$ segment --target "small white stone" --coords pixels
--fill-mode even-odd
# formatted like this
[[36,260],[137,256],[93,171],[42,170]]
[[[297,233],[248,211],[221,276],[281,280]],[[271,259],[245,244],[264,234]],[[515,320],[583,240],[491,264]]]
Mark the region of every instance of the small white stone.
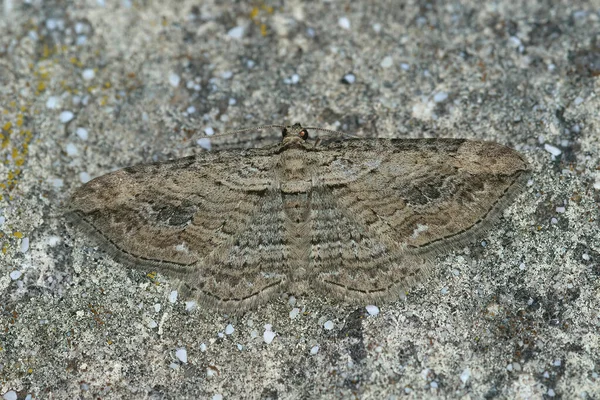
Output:
[[24,237],[21,241],[20,249],[21,253],[26,253],[29,249],[30,241],[28,237]]
[[263,338],[263,339],[265,343],[270,344],[274,339],[276,335],[272,330],[268,329],[264,331]]
[[347,17],[340,17],[338,20],[338,25],[342,28],[348,30],[349,30],[351,26],[350,21]]
[[547,143],[545,144],[544,145],[544,149],[555,157],[560,155],[562,152],[560,149],[554,146]]
[[47,100],[46,103],[46,107],[49,109],[57,109],[59,106],[60,102],[58,97],[54,96],[50,96]]
[[441,294],[443,295],[447,294],[449,290],[448,287],[443,287],[440,291]]
[[579,105],[583,103],[584,101],[584,99],[580,97],[576,97],[574,101],[575,106],[576,105]]
[[300,78],[298,74],[293,74],[290,79],[292,84],[297,84],[299,82]]
[[353,84],[356,80],[356,76],[354,74],[350,73],[348,74],[346,74],[343,78],[344,81],[349,84]]
[[187,312],[190,312],[196,309],[197,308],[197,304],[196,301],[192,300],[185,302],[185,308]]
[[52,178],[51,181],[52,185],[56,188],[62,188],[64,184],[64,183],[63,179],[59,178]]
[[589,261],[590,260],[590,256],[586,253],[583,253],[582,255],[582,259],[586,261]]
[[430,387],[433,389],[437,389],[438,387],[438,383],[434,381],[433,380],[430,384]]
[[225,71],[221,74],[221,78],[225,80],[226,80],[230,79],[233,75],[233,72],[231,71]]
[[209,136],[215,135],[213,134],[215,133],[213,128],[209,126],[204,129],[204,133]]
[[160,312],[161,308],[161,304],[160,303],[156,303],[154,306],[154,310],[156,313]]
[[83,79],[88,81],[93,79],[95,76],[95,71],[92,69],[85,69],[82,74]]
[[237,102],[238,101],[234,98],[229,98],[228,103],[231,106],[235,105]]
[[9,275],[12,280],[18,280],[22,275],[21,271],[17,270],[11,271]]
[[406,71],[410,70],[410,65],[406,63],[401,63],[400,66],[402,70]]
[[212,400],[223,400],[223,396],[220,394],[215,394],[214,396],[213,394]]
[[72,143],[68,143],[65,150],[66,150],[67,155],[72,156],[74,156],[78,154],[78,151],[76,146]]
[[332,330],[334,328],[334,324],[330,319],[323,324],[324,329],[327,330]]
[[374,316],[378,315],[380,311],[378,307],[374,305],[368,305],[367,304],[366,309],[369,314],[369,315]]
[[186,363],[187,363],[187,350],[184,348],[180,348],[176,350],[176,356],[181,362]]
[[549,388],[547,392],[547,395],[550,397],[554,397],[556,395],[555,391],[551,388]]
[[434,95],[433,99],[435,103],[440,103],[445,101],[448,97],[448,93],[444,92],[439,92]]
[[194,106],[191,106],[187,108],[186,111],[188,114],[192,114],[195,113],[196,110]]
[[558,206],[560,207],[556,207],[556,212],[559,213],[564,213],[566,212],[566,208],[563,206]]
[[381,24],[377,23],[376,23],[372,25],[372,29],[373,29],[375,33],[380,33],[382,29],[382,28]]
[[513,369],[513,368],[512,364],[508,364],[506,368],[508,371],[512,371]]
[[552,223],[550,224],[556,224],[558,223],[558,219],[554,217],[552,217],[550,222]]
[[288,300],[288,304],[291,306],[297,305],[296,304],[297,300],[294,296],[290,296]]
[[393,59],[391,56],[387,56],[385,57],[384,57],[380,64],[381,67],[385,69],[390,68],[393,64]]
[[240,39],[243,37],[245,28],[241,26],[236,26],[228,31],[227,34],[230,37],[236,39]]
[[69,111],[64,111],[60,113],[59,118],[60,122],[65,123],[67,123],[71,121],[74,117],[74,116],[73,112]]
[[525,270],[526,268],[526,264],[524,263],[520,263],[519,268],[521,270]]
[[204,352],[207,350],[207,345],[205,343],[201,343],[200,345],[200,349],[203,353]]
[[195,92],[196,91],[200,91],[201,89],[201,85],[199,84],[195,84],[193,88]]
[[53,236],[55,235],[48,237],[47,242],[47,243],[50,247],[54,247],[61,243],[61,238],[58,236]]
[[175,289],[174,291],[171,291],[169,295],[169,302],[174,303],[177,301],[178,293]]
[[91,180],[91,176],[86,172],[84,171],[79,173],[79,178],[82,183],[86,183],[90,181]]
[[294,308],[290,311],[289,315],[290,319],[294,319],[299,315],[300,309],[298,308]]
[[168,79],[171,86],[175,87],[179,86],[180,81],[181,79],[179,75],[175,73],[171,72],[169,75]]
[[153,329],[157,327],[158,325],[156,321],[152,320],[151,319],[148,323],[148,327],[151,329]]
[[85,128],[79,127],[76,129],[76,133],[79,138],[84,141],[87,141],[88,137],[88,132]]
[[560,359],[558,359],[554,361],[553,364],[553,365],[559,367],[557,366],[561,366],[562,363]]
[[461,373],[460,378],[460,380],[464,383],[462,384],[466,384],[470,377],[471,373],[469,368],[467,368]]
[[17,394],[15,391],[11,390],[10,390],[3,395],[3,399],[6,400],[17,400]]
[[320,348],[318,345],[316,345],[311,348],[310,353],[312,355],[316,355],[318,352]]
[[205,149],[206,150],[211,150],[211,140],[208,138],[199,138],[196,143],[201,147]]
[[232,324],[228,324],[225,329],[225,334],[230,335],[234,333],[234,326],[233,328]]

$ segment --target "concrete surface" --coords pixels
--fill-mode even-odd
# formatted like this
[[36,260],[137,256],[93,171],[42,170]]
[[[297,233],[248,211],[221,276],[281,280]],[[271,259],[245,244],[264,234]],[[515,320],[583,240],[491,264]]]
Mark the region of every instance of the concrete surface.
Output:
[[[0,394],[6,399],[82,399],[145,398],[158,399],[461,398],[600,399],[600,148],[599,144],[600,4],[596,1],[477,1],[284,2],[148,1],[4,1],[0,1],[0,232]],[[364,135],[387,137],[463,137],[498,141],[524,152],[534,168],[533,180],[493,231],[465,249],[440,258],[435,275],[373,316],[363,307],[352,307],[313,296],[286,297],[239,317],[212,312],[173,293],[174,286],[168,279],[123,268],[86,244],[84,237],[66,228],[60,210],[70,192],[84,181],[123,166],[192,154],[206,144],[206,134],[260,124],[298,121]],[[213,140],[213,146],[258,146],[278,138],[277,131],[268,136],[247,135]]]

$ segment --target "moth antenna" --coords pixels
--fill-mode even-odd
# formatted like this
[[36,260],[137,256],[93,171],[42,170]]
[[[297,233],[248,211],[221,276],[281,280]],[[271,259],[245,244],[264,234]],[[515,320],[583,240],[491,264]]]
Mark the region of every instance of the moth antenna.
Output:
[[345,132],[329,129],[317,127],[304,127],[305,129],[310,130],[315,130],[333,134],[341,136],[351,137],[352,138],[356,138],[356,136]]

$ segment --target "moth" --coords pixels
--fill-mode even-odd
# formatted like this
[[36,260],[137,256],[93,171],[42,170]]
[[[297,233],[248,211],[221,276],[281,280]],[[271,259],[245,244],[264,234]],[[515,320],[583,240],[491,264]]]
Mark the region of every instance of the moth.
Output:
[[354,139],[315,143],[309,139],[309,129],[297,124],[282,127],[282,137],[279,143],[264,148],[207,152],[194,156],[125,168],[96,178],[76,189],[69,202],[66,216],[117,261],[129,267],[158,272],[179,280],[204,304],[229,311],[244,310],[266,301],[281,292],[293,293],[311,291],[353,302],[373,302],[395,298],[432,270],[435,255],[463,246],[478,235],[482,235],[521,191],[530,173],[528,162],[517,151],[497,143],[459,139]]

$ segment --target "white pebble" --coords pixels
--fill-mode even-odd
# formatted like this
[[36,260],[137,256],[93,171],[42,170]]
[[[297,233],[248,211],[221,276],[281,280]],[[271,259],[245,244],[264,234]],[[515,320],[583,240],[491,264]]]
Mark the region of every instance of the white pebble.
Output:
[[153,329],[157,327],[158,325],[156,321],[152,320],[151,319],[148,323],[148,327],[151,329]]
[[194,106],[191,106],[187,108],[186,111],[188,114],[192,114],[195,113],[196,110]]
[[169,298],[169,302],[174,303],[177,301],[178,292],[176,290],[171,292],[170,291]]
[[434,95],[433,99],[435,103],[440,103],[444,101],[448,98],[448,93],[444,92],[439,92]]
[[83,79],[88,81],[93,79],[95,76],[95,71],[92,69],[85,69],[82,74]]
[[576,105],[579,105],[584,102],[584,99],[580,97],[576,97],[574,101],[575,106]]
[[86,141],[88,138],[88,132],[85,128],[79,127],[76,129],[76,133],[79,138],[84,141]]
[[2,226],[4,224],[6,220],[4,216],[0,216],[0,226]]
[[238,101],[234,98],[229,98],[228,103],[231,106],[235,105],[237,102]]
[[223,396],[220,394],[215,394],[214,396],[213,394],[212,400],[223,400]]
[[556,395],[555,391],[551,388],[549,388],[547,392],[547,395],[550,397],[554,397]]
[[374,316],[378,315],[380,311],[378,307],[374,305],[368,305],[367,304],[366,309],[369,314],[369,315]]
[[525,270],[526,268],[526,264],[524,263],[520,263],[519,268],[521,270]]
[[402,70],[406,71],[410,70],[410,65],[406,63],[401,63],[400,66]]
[[189,89],[193,89],[195,85],[195,82],[192,80],[190,80],[186,82],[186,88]]
[[354,74],[350,73],[348,74],[346,74],[343,78],[344,81],[349,84],[353,84],[356,80],[356,76]]
[[553,217],[550,222],[552,223],[550,224],[556,224],[558,223],[558,219]]
[[192,300],[185,302],[185,310],[188,312],[190,312],[196,309],[197,308],[197,304],[196,301]]
[[238,343],[236,346],[237,347],[239,351],[242,351],[243,350],[243,346],[242,345]]
[[168,78],[171,86],[175,87],[179,86],[179,85],[181,78],[175,73],[170,73]]
[[225,80],[226,80],[230,79],[233,75],[233,72],[231,71],[225,71],[221,74],[221,78]]
[[466,384],[470,377],[470,370],[471,369],[467,368],[461,373],[460,378],[460,380],[464,383],[462,384]]
[[229,30],[227,33],[228,36],[235,39],[240,39],[243,37],[245,28],[241,26],[237,26]]
[[312,355],[316,355],[318,352],[320,348],[318,345],[316,345],[311,348],[310,353]]
[[438,383],[434,381],[433,380],[430,384],[430,387],[433,389],[437,389],[438,387]]
[[29,249],[30,242],[28,237],[24,237],[21,241],[21,245],[20,247],[21,253],[26,253]]
[[50,30],[55,30],[57,27],[57,20],[55,19],[49,18],[51,19],[47,19],[45,24],[47,29]]
[[272,330],[268,329],[267,331],[266,329],[263,335],[263,339],[265,343],[270,344],[274,339],[276,335]]
[[296,304],[297,300],[294,296],[290,296],[288,300],[288,304],[291,306],[297,305]]
[[562,152],[560,149],[552,145],[546,143],[545,145],[544,143],[544,149],[555,157],[560,155]]
[[12,280],[18,280],[22,275],[21,271],[17,270],[11,271],[9,275]]
[[3,399],[6,400],[17,400],[17,393],[14,391],[12,390],[7,392],[3,395]]
[[298,74],[293,74],[291,77],[291,83],[293,84],[297,84],[299,82],[300,78]]
[[566,212],[566,208],[563,206],[559,206],[561,207],[556,207],[556,212],[559,213],[564,213]]
[[298,308],[294,308],[290,311],[289,315],[290,319],[294,319],[299,315],[300,309]]
[[59,107],[59,98],[55,96],[51,96],[47,99],[46,103],[46,107],[50,109],[55,109]]
[[234,333],[234,326],[233,328],[232,324],[228,324],[225,329],[225,334],[230,335]]
[[176,350],[176,356],[181,362],[186,363],[187,363],[187,350],[184,348],[180,348]]
[[385,69],[390,68],[393,64],[393,60],[391,56],[385,56],[381,62],[380,66]]
[[56,188],[62,188],[64,184],[64,183],[63,179],[59,178],[55,178],[51,179],[51,181],[52,185]]
[[376,23],[372,25],[372,29],[376,32],[374,33],[380,33],[382,29],[382,28],[381,24],[377,23]]
[[251,60],[247,60],[246,65],[248,69],[251,69],[256,65],[255,61]]
[[592,258],[586,253],[583,253],[582,255],[582,259],[588,261]]
[[205,343],[201,343],[200,345],[200,349],[203,353],[204,352],[207,350],[207,345]]
[[79,178],[82,183],[86,183],[90,181],[91,180],[91,176],[87,172],[83,171],[84,172],[80,172],[79,177]]
[[338,20],[338,25],[342,28],[348,30],[349,30],[351,26],[350,21],[347,17],[340,17]]
[[213,134],[215,133],[213,128],[209,126],[204,129],[204,133],[209,136],[215,135]]
[[553,364],[553,365],[559,367],[557,366],[561,366],[562,363],[560,359],[558,359],[554,361]]
[[329,320],[325,322],[323,326],[325,330],[332,330],[334,327],[334,323],[330,320]]
[[69,111],[63,111],[62,113],[61,111],[59,118],[61,123],[67,123],[71,121],[74,117],[74,116],[73,112]]
[[161,304],[160,303],[156,303],[154,306],[154,310],[156,313],[160,312],[161,308]]
[[201,138],[197,140],[197,144],[201,147],[207,150],[211,150],[211,142],[209,138]]
[[65,150],[66,150],[67,155],[72,156],[74,156],[78,154],[78,151],[76,146],[72,143],[68,143]]

